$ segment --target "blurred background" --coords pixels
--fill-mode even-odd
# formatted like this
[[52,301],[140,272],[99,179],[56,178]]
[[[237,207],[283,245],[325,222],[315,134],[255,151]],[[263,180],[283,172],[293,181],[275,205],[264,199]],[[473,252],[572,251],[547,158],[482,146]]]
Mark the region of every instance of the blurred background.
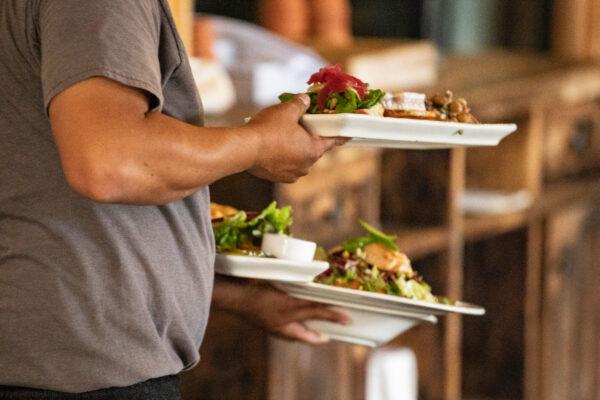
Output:
[[[552,0],[476,0],[353,0],[349,2],[353,11],[350,21],[351,29],[354,35],[362,37],[396,37],[433,40],[445,52],[475,52],[487,48],[499,46],[540,50],[549,50],[549,33]],[[254,0],[240,0],[225,2],[214,0],[196,1],[196,12],[221,15],[261,24],[260,3]]]
[[325,64],[340,63],[346,71],[386,91],[410,90],[432,94],[450,90],[466,99],[481,122],[516,122],[519,130],[496,147],[423,151],[369,149],[346,146],[326,155],[307,176],[292,185],[272,184],[241,173],[212,185],[213,200],[243,209],[260,210],[273,200],[294,206],[294,234],[328,247],[361,233],[357,218],[364,219],[398,236],[399,245],[436,293],[482,305],[488,311],[484,317],[444,317],[434,326],[418,326],[379,349],[336,343],[317,348],[275,340],[228,314],[213,312],[198,367],[183,376],[184,399],[351,400],[462,400],[600,400],[600,63],[600,0],[230,0],[170,0],[174,16],[191,58],[206,113],[206,125],[238,125],[260,108],[276,103],[279,92],[305,90],[307,77]]

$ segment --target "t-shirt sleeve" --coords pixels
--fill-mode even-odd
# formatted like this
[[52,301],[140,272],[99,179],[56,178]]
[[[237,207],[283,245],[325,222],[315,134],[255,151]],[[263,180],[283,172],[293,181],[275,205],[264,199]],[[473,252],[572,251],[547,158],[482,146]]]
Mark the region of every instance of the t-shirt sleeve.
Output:
[[131,87],[142,89],[150,95],[150,107],[154,110],[161,110],[163,102],[161,79],[161,71],[158,54],[161,24],[161,5],[159,0],[137,0],[133,1],[111,0],[41,0],[39,12],[39,31],[41,47],[41,71],[44,102],[46,109],[54,96],[76,83],[92,77],[100,76],[109,78]]

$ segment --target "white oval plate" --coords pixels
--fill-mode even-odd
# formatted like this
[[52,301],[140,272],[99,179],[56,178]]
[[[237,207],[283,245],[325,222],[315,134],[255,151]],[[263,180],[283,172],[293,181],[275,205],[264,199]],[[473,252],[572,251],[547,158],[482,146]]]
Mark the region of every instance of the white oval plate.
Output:
[[238,255],[217,254],[215,261],[215,272],[223,275],[227,275],[237,277],[289,282],[311,282],[315,277],[329,268],[329,264],[323,261],[301,262],[275,258],[257,257]]
[[364,146],[387,148],[423,149],[435,149],[468,146],[495,146],[505,137],[517,129],[516,124],[472,124],[414,119],[382,117],[348,113],[339,114],[306,114],[300,119],[303,125],[311,134],[328,137],[339,136],[353,138],[349,144]]
[[[349,325],[344,325],[322,320],[309,320],[304,323],[311,329],[327,334],[333,340],[372,347],[383,345],[413,327],[420,324],[437,324],[437,318],[432,315],[422,315],[389,310],[384,310],[366,306],[339,303],[331,308],[351,316],[352,321]],[[333,305],[335,302],[324,300],[317,297],[305,296],[304,299]]]
[[444,315],[450,313],[454,313],[470,315],[481,315],[485,314],[485,309],[481,307],[464,302],[457,301],[455,305],[449,305],[409,299],[402,297],[338,287],[312,282],[294,284],[273,282],[275,286],[293,296],[300,297],[312,296],[314,298],[321,298],[325,303],[325,299],[343,303],[347,305],[352,304],[377,308],[383,310],[405,311],[423,315]]

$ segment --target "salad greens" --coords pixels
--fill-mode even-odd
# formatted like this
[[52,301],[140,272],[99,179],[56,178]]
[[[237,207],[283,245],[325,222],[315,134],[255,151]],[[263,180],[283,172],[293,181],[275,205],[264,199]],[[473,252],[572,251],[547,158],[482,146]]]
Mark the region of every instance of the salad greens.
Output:
[[[311,103],[307,111],[308,114],[331,113],[352,113],[360,109],[370,109],[378,104],[385,94],[382,90],[376,89],[375,90],[369,89],[368,84],[353,76],[343,72],[340,65],[336,64],[322,68],[311,76],[307,82],[310,86],[306,93],[311,98]],[[294,97],[294,93],[284,93],[279,96],[280,102],[288,102]]]
[[[385,94],[382,90],[376,89],[368,90],[367,94],[361,99],[357,91],[352,88],[347,88],[341,93],[333,93],[329,94],[325,102],[325,109],[333,111],[336,113],[352,113],[358,109],[367,109],[374,106],[383,98]],[[311,103],[306,113],[313,114],[323,113],[318,104],[319,91],[310,91],[306,93],[311,98]],[[291,101],[296,94],[287,92],[279,95],[279,100],[283,103]]]
[[356,238],[345,242],[342,246],[345,251],[353,252],[359,248],[363,248],[369,244],[374,243],[380,243],[393,250],[398,250],[398,246],[395,242],[397,236],[386,234],[366,222],[360,219],[359,222],[363,228],[367,231],[367,235]]
[[277,208],[277,203],[274,201],[257,216],[248,220],[248,216],[244,211],[240,211],[234,215],[225,218],[220,222],[213,224],[213,229],[217,251],[222,252],[239,249],[252,250],[260,249],[260,244],[264,233],[289,233],[289,228],[293,222],[292,215],[292,210],[290,206]]
[[366,230],[366,235],[347,241],[328,255],[330,268],[318,276],[315,281],[321,283],[335,286],[405,297],[412,299],[447,304],[454,304],[451,300],[444,297],[436,296],[431,293],[431,288],[423,279],[410,265],[410,261],[406,255],[398,251],[398,247],[395,242],[396,237],[385,233],[372,226],[364,221],[359,220],[361,226]]

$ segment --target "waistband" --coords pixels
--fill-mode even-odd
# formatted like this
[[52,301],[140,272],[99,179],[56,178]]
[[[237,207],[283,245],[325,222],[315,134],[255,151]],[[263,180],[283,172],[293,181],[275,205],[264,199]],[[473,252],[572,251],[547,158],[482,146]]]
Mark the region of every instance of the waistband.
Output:
[[26,388],[13,386],[4,386],[0,385],[0,400],[181,400],[180,393],[180,379],[179,375],[171,375],[152,379],[126,387],[114,387],[81,393],[69,393],[47,390]]

